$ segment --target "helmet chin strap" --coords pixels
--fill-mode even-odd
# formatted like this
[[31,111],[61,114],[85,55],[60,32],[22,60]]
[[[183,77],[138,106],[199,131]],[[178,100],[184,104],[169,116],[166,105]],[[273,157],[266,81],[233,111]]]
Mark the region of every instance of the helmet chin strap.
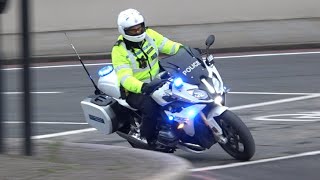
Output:
[[128,40],[124,38],[122,39],[124,39],[124,43],[126,44],[127,49],[138,48],[142,47],[143,44],[145,40],[144,40],[140,42],[133,42]]

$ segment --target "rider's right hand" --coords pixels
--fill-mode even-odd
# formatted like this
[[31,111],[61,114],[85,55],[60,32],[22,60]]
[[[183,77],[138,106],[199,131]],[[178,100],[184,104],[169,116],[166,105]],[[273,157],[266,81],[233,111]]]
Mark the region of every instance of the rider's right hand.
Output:
[[164,79],[155,79],[149,83],[144,83],[142,86],[141,90],[142,94],[149,95],[165,84],[165,82],[168,80]]

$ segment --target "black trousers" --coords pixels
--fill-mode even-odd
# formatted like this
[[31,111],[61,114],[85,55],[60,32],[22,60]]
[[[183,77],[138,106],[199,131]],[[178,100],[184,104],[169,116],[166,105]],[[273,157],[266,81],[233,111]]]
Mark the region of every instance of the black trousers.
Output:
[[129,93],[129,94],[126,99],[127,103],[132,107],[141,111],[142,115],[142,125],[140,131],[141,129],[141,136],[145,137],[148,141],[149,141],[156,138],[156,132],[157,118],[160,115],[159,110],[160,107],[150,96],[146,95],[133,93]]

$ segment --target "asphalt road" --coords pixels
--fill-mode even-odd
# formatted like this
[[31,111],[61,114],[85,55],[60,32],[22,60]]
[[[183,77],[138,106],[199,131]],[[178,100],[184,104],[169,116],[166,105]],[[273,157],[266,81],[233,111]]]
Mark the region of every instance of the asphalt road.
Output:
[[[256,153],[251,162],[277,157],[287,156],[307,152],[320,150],[320,112],[319,108],[320,102],[320,70],[320,53],[310,54],[266,55],[255,57],[246,57],[248,56],[216,58],[216,65],[227,87],[232,88],[227,100],[227,104],[234,112],[240,116],[250,129],[256,142]],[[34,121],[40,122],[34,125],[33,134],[35,138],[47,138],[43,135],[52,134],[52,138],[76,142],[96,143],[129,146],[127,142],[114,134],[106,136],[94,131],[78,134],[71,134],[76,130],[91,128],[85,122],[79,102],[85,97],[93,93],[94,88],[82,68],[78,66],[71,67],[56,67],[36,69],[32,69],[33,77],[32,91],[37,92],[33,94]],[[192,162],[194,168],[189,179],[295,179],[318,179],[320,166],[319,155],[297,157],[292,159],[263,162],[232,167],[237,162],[222,150],[218,145],[214,145],[211,149],[202,154],[192,154],[178,150],[175,154]],[[20,82],[21,70],[7,69],[4,74],[8,80],[5,84],[6,113],[4,117],[6,129],[6,137],[14,138],[21,137],[21,113],[21,95],[13,93],[21,91]],[[102,65],[87,66],[94,79],[97,80],[97,71]],[[70,135],[54,134],[68,131]],[[218,169],[219,165],[228,165],[232,166]],[[45,122],[54,122],[54,124],[45,124]],[[206,170],[199,169],[207,166]]]

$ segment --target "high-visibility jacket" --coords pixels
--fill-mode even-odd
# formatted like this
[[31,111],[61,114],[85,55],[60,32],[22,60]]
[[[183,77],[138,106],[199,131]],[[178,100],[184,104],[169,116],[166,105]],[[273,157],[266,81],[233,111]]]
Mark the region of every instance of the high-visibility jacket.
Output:
[[[123,41],[123,37],[124,36],[120,35],[116,44],[112,50],[112,63],[116,72],[119,83],[128,91],[135,93],[141,93],[141,89],[144,82],[148,82],[159,73],[159,61],[158,57],[160,52],[169,55],[175,54],[178,50],[181,44],[170,40],[157,32],[147,27],[146,32],[146,36],[145,40],[142,45],[143,52],[138,48],[133,48],[133,53],[131,50],[127,49],[125,44]],[[143,58],[141,57],[147,55],[147,64],[145,68],[140,68],[139,65],[138,59]]]

